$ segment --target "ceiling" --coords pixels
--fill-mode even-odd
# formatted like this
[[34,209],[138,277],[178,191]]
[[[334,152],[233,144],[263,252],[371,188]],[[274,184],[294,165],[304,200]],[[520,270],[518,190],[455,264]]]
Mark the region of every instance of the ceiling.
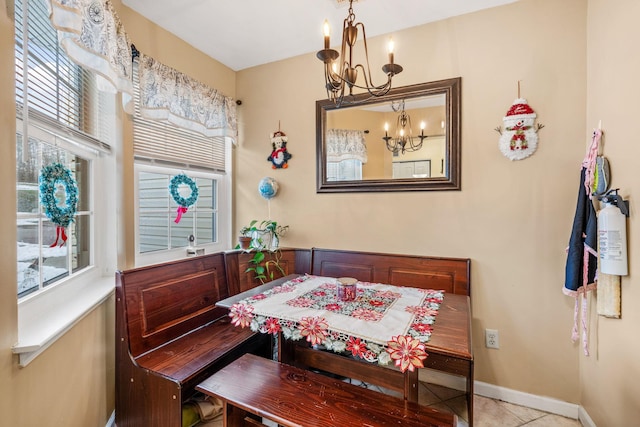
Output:
[[[340,43],[336,29],[341,28],[348,11],[349,0],[122,0],[122,3],[235,71],[322,49],[322,24],[326,18],[332,27],[332,46]],[[353,6],[356,21],[365,24],[367,38],[479,10],[514,2],[518,0],[355,0]]]

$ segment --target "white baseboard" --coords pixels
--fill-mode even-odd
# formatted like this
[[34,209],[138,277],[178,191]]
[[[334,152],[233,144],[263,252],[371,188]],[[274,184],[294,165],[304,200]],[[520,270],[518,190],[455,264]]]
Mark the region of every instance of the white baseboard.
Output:
[[579,405],[570,403],[549,397],[535,395],[486,383],[478,381],[474,381],[474,392],[479,395],[539,410],[567,417],[574,419],[578,419],[579,411]]
[[583,427],[597,427],[593,420],[590,417],[586,411],[582,406],[580,406],[579,411],[579,416],[578,418],[581,423]]
[[[556,399],[542,396],[535,395],[478,381],[474,381],[474,390],[475,394],[490,398],[501,400],[506,402],[531,408],[563,416],[574,419],[580,420],[584,427],[597,427],[584,408],[581,406]],[[450,388],[463,391],[466,389],[466,381],[463,377],[447,374],[442,372],[429,369],[421,369],[419,373],[420,380]]]
[[115,427],[115,410],[114,410],[111,415],[108,421],[107,422],[105,427]]

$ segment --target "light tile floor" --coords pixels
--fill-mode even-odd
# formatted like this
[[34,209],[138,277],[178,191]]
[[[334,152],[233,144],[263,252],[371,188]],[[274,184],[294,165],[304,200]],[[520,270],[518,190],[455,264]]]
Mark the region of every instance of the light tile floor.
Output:
[[[475,395],[474,400],[474,427],[518,427],[522,426],[533,427],[582,427],[581,423],[577,420],[497,400]],[[458,427],[468,427],[468,414],[465,395],[462,391],[452,389],[433,384],[420,382],[419,403],[426,405],[442,411],[455,413],[458,417]],[[378,389],[383,392],[399,395],[393,392]],[[368,384],[367,388],[377,388]]]
[[[581,427],[581,423],[577,420],[497,400],[475,395],[474,400],[474,427],[517,427],[521,426],[534,427]],[[468,417],[465,397],[463,392],[432,384],[421,383],[421,389],[419,393],[420,402],[440,410],[457,414],[459,419],[458,427],[468,427]]]

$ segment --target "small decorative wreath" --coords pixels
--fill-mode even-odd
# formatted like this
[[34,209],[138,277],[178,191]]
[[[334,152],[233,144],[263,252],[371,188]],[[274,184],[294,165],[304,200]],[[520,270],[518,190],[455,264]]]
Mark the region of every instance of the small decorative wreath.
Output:
[[[41,171],[39,179],[40,187],[40,201],[44,208],[45,215],[57,226],[66,228],[73,220],[76,212],[78,198],[78,190],[76,182],[73,178],[70,170],[66,168],[61,164],[57,163],[43,167]],[[58,182],[64,185],[65,193],[65,207],[60,207],[55,196]]]
[[[198,200],[199,191],[197,186],[193,179],[184,174],[180,174],[173,177],[171,180],[169,189],[172,196],[174,200],[179,206],[186,207],[192,206]],[[182,184],[185,184],[189,186],[191,190],[191,195],[187,198],[182,197],[178,191],[178,187]]]
[[[177,215],[175,222],[179,223],[183,214],[187,212],[188,208],[196,203],[199,193],[198,188],[194,180],[183,173],[173,177],[170,182],[169,190],[171,195],[176,203],[178,204]],[[182,183],[189,186],[191,190],[190,196],[186,199],[179,194],[178,188]]]

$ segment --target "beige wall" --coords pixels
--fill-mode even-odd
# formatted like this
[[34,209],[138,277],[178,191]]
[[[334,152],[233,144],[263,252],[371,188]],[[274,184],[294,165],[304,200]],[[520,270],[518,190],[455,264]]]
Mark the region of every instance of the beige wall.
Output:
[[[574,300],[562,295],[565,255],[578,188],[579,171],[585,148],[586,80],[586,2],[582,0],[523,0],[517,3],[414,28],[392,35],[396,44],[396,61],[406,69],[395,80],[397,86],[462,76],[462,191],[452,192],[321,194],[315,193],[315,100],[325,98],[322,66],[313,53],[238,72],[237,96],[241,99],[242,134],[235,158],[236,176],[236,225],[269,215],[268,206],[255,189],[263,176],[274,176],[281,186],[278,196],[271,200],[271,218],[291,227],[282,244],[303,247],[310,246],[471,258],[473,319],[477,380],[575,403],[579,403],[579,347],[570,341]],[[538,151],[527,160],[511,162],[498,149],[499,135],[494,131],[517,95],[517,81],[522,79],[522,95],[527,98],[545,127],[541,132]],[[270,150],[269,133],[278,128],[278,120],[289,138],[288,148],[293,156],[286,170],[272,170],[266,159]],[[484,349],[484,328],[494,328],[500,331],[501,349]],[[383,52],[385,37],[370,40],[369,52]]]
[[[636,0],[589,0],[587,27],[587,67],[588,71],[587,90],[587,118],[585,133],[591,132],[601,119],[604,133],[604,153],[610,162],[612,170],[612,188],[621,188],[621,195],[629,199],[631,213],[628,223],[629,271],[630,275],[622,279],[622,318],[618,320],[593,315],[591,319],[592,354],[590,358],[580,357],[581,402],[598,427],[612,427],[637,425],[640,418],[640,342],[637,338],[640,322],[640,281],[637,275],[640,270],[640,261],[636,248],[640,247],[640,239],[637,201],[640,197],[638,185],[638,159],[640,155],[640,148],[634,126],[640,113],[638,102],[640,67],[640,56],[636,53],[630,54],[631,41],[640,39],[640,29],[637,20],[640,15],[640,3]],[[592,312],[595,313],[595,300],[591,300]]]
[[[19,369],[16,356],[11,353],[11,347],[17,341],[16,270],[16,237],[15,216],[6,213],[15,211],[15,109],[13,52],[14,42],[12,15],[6,12],[6,0],[0,0],[0,51],[2,55],[0,67],[0,176],[5,184],[3,202],[6,218],[0,224],[0,234],[4,242],[0,247],[0,270],[4,279],[0,284],[0,401],[1,425],[17,427],[46,426],[85,427],[104,426],[114,409],[115,393],[115,363],[114,359],[115,319],[113,296],[94,310],[26,367]],[[228,96],[235,96],[235,72],[215,61],[147,21],[115,0],[114,4],[133,42],[139,50],[221,91]],[[121,117],[124,129],[123,141],[114,147],[118,159],[119,181],[114,184],[119,195],[118,269],[133,266],[134,235],[133,174],[131,143],[131,125],[128,117]]]
[[[462,76],[462,191],[383,194],[315,194],[315,100],[325,98],[320,62],[311,54],[234,73],[114,1],[132,41],[140,50],[240,100],[240,143],[234,154],[236,186],[234,212],[236,228],[254,218],[271,218],[292,226],[283,244],[472,258],[472,293],[477,380],[583,405],[599,427],[631,425],[640,417],[640,345],[635,338],[640,321],[638,280],[623,278],[622,320],[598,318],[593,307],[591,318],[591,357],[583,357],[580,346],[570,342],[573,301],[561,295],[566,247],[577,192],[579,168],[591,130],[602,119],[605,134],[605,152],[612,164],[613,182],[631,202],[629,254],[638,244],[632,183],[638,182],[633,170],[640,150],[634,144],[640,62],[628,42],[640,38],[635,20],[640,14],[636,0],[525,0],[509,5],[395,33],[397,61],[406,68],[395,80],[398,85]],[[0,410],[7,425],[20,427],[33,425],[102,426],[113,409],[113,299],[108,300],[23,370],[9,350],[16,340],[15,280],[4,280],[0,286]],[[522,92],[544,125],[537,153],[523,161],[511,162],[499,153],[496,128],[515,97],[517,80],[522,80]],[[5,211],[14,212],[15,126],[12,60],[0,61],[0,175],[5,183]],[[125,116],[123,146],[117,149],[122,167],[120,179],[119,268],[133,264],[132,164],[131,155],[130,124]],[[266,160],[271,150],[269,136],[279,123],[289,137],[290,168],[274,171]],[[13,49],[13,27],[5,12],[6,0],[0,0],[0,51],[5,59]],[[257,182],[264,176],[272,176],[280,182],[280,192],[270,205],[257,194]],[[0,245],[0,264],[3,277],[16,277],[15,245]],[[500,330],[501,350],[484,349],[483,330],[488,327]],[[16,239],[13,220],[0,222],[0,234],[8,243]],[[383,51],[383,38],[370,40],[371,52]],[[630,274],[640,267],[631,255]],[[436,61],[422,61],[424,56],[440,58]]]

